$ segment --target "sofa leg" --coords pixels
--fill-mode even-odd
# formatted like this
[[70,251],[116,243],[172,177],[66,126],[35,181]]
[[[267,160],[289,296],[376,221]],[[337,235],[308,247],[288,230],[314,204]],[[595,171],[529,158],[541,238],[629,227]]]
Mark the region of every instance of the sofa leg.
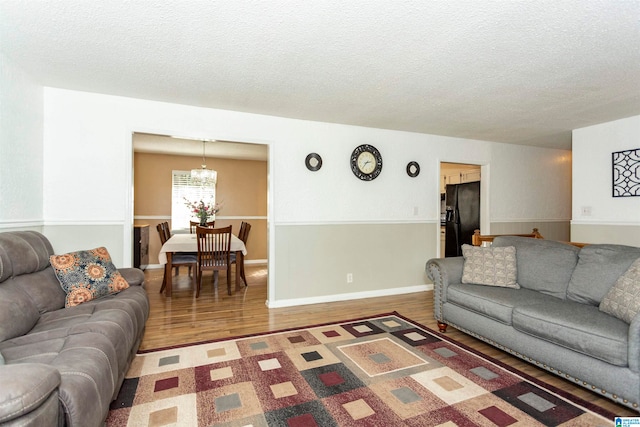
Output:
[[445,323],[439,322],[438,320],[437,324],[440,332],[442,333],[446,333],[446,330],[448,325]]

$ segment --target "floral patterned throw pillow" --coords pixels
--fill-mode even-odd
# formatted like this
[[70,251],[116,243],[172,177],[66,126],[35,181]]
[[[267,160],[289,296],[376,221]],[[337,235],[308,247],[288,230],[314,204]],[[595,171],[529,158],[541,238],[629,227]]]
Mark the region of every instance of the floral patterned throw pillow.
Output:
[[129,287],[128,283],[115,267],[106,248],[101,247],[95,249],[75,252],[62,255],[54,255],[50,256],[50,262],[61,285],[66,294],[65,306],[69,307],[78,305],[84,302],[99,298],[110,294],[117,293]]

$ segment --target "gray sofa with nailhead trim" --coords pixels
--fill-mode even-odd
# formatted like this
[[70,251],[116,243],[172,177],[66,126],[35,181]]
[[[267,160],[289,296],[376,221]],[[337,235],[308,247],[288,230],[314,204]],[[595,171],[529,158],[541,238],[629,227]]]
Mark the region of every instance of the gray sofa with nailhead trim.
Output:
[[53,254],[52,246],[45,236],[34,231],[0,232],[0,426],[67,426],[90,427],[104,425],[111,401],[116,397],[129,366],[139,346],[149,311],[149,302],[144,286],[144,272],[132,268],[118,269],[130,286],[118,293],[65,308],[65,294],[50,264],[49,256]]
[[598,306],[609,290],[640,256],[640,248],[620,245],[596,244],[578,247],[559,242],[524,237],[500,236],[493,241],[492,247],[514,246],[516,250],[517,278],[519,289],[462,283],[464,257],[432,259],[427,262],[425,270],[434,283],[434,314],[444,332],[448,324],[501,349],[619,403],[638,410],[640,401],[640,314],[629,323],[600,310]]

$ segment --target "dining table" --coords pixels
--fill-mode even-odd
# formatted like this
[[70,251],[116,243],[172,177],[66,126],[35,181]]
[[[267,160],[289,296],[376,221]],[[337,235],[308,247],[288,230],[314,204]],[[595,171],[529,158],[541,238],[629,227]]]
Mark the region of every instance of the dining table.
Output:
[[[171,260],[173,253],[180,252],[184,252],[197,253],[198,249],[197,244],[197,234],[173,234],[161,247],[159,255],[159,263],[164,266],[165,271],[164,274],[166,283],[165,287],[166,297],[172,297],[172,275]],[[230,247],[231,252],[236,252],[236,259],[239,260],[243,256],[247,254],[247,252],[244,242],[232,233]],[[239,285],[242,280],[240,274],[241,268],[236,264],[236,272],[235,276],[236,290],[239,290]]]

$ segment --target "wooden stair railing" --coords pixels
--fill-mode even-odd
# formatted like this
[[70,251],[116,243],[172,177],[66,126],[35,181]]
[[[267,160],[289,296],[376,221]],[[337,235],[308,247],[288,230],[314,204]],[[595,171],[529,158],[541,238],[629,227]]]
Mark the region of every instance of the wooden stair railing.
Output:
[[[538,239],[544,239],[544,237],[539,233],[538,228],[533,228],[532,233],[526,234],[512,234],[490,235],[481,235],[479,229],[474,230],[474,233],[472,237],[472,246],[482,246],[485,241],[491,243],[496,237],[503,236],[513,236],[526,237]],[[581,248],[589,244],[588,243],[572,242],[562,242],[571,245]]]
[[481,235],[479,229],[474,230],[474,233],[472,237],[472,246],[482,246],[483,242],[492,242],[496,237],[501,236],[512,236],[527,237],[539,239],[545,238],[539,233],[538,228],[533,228],[532,233],[526,234],[515,234],[493,235]]

